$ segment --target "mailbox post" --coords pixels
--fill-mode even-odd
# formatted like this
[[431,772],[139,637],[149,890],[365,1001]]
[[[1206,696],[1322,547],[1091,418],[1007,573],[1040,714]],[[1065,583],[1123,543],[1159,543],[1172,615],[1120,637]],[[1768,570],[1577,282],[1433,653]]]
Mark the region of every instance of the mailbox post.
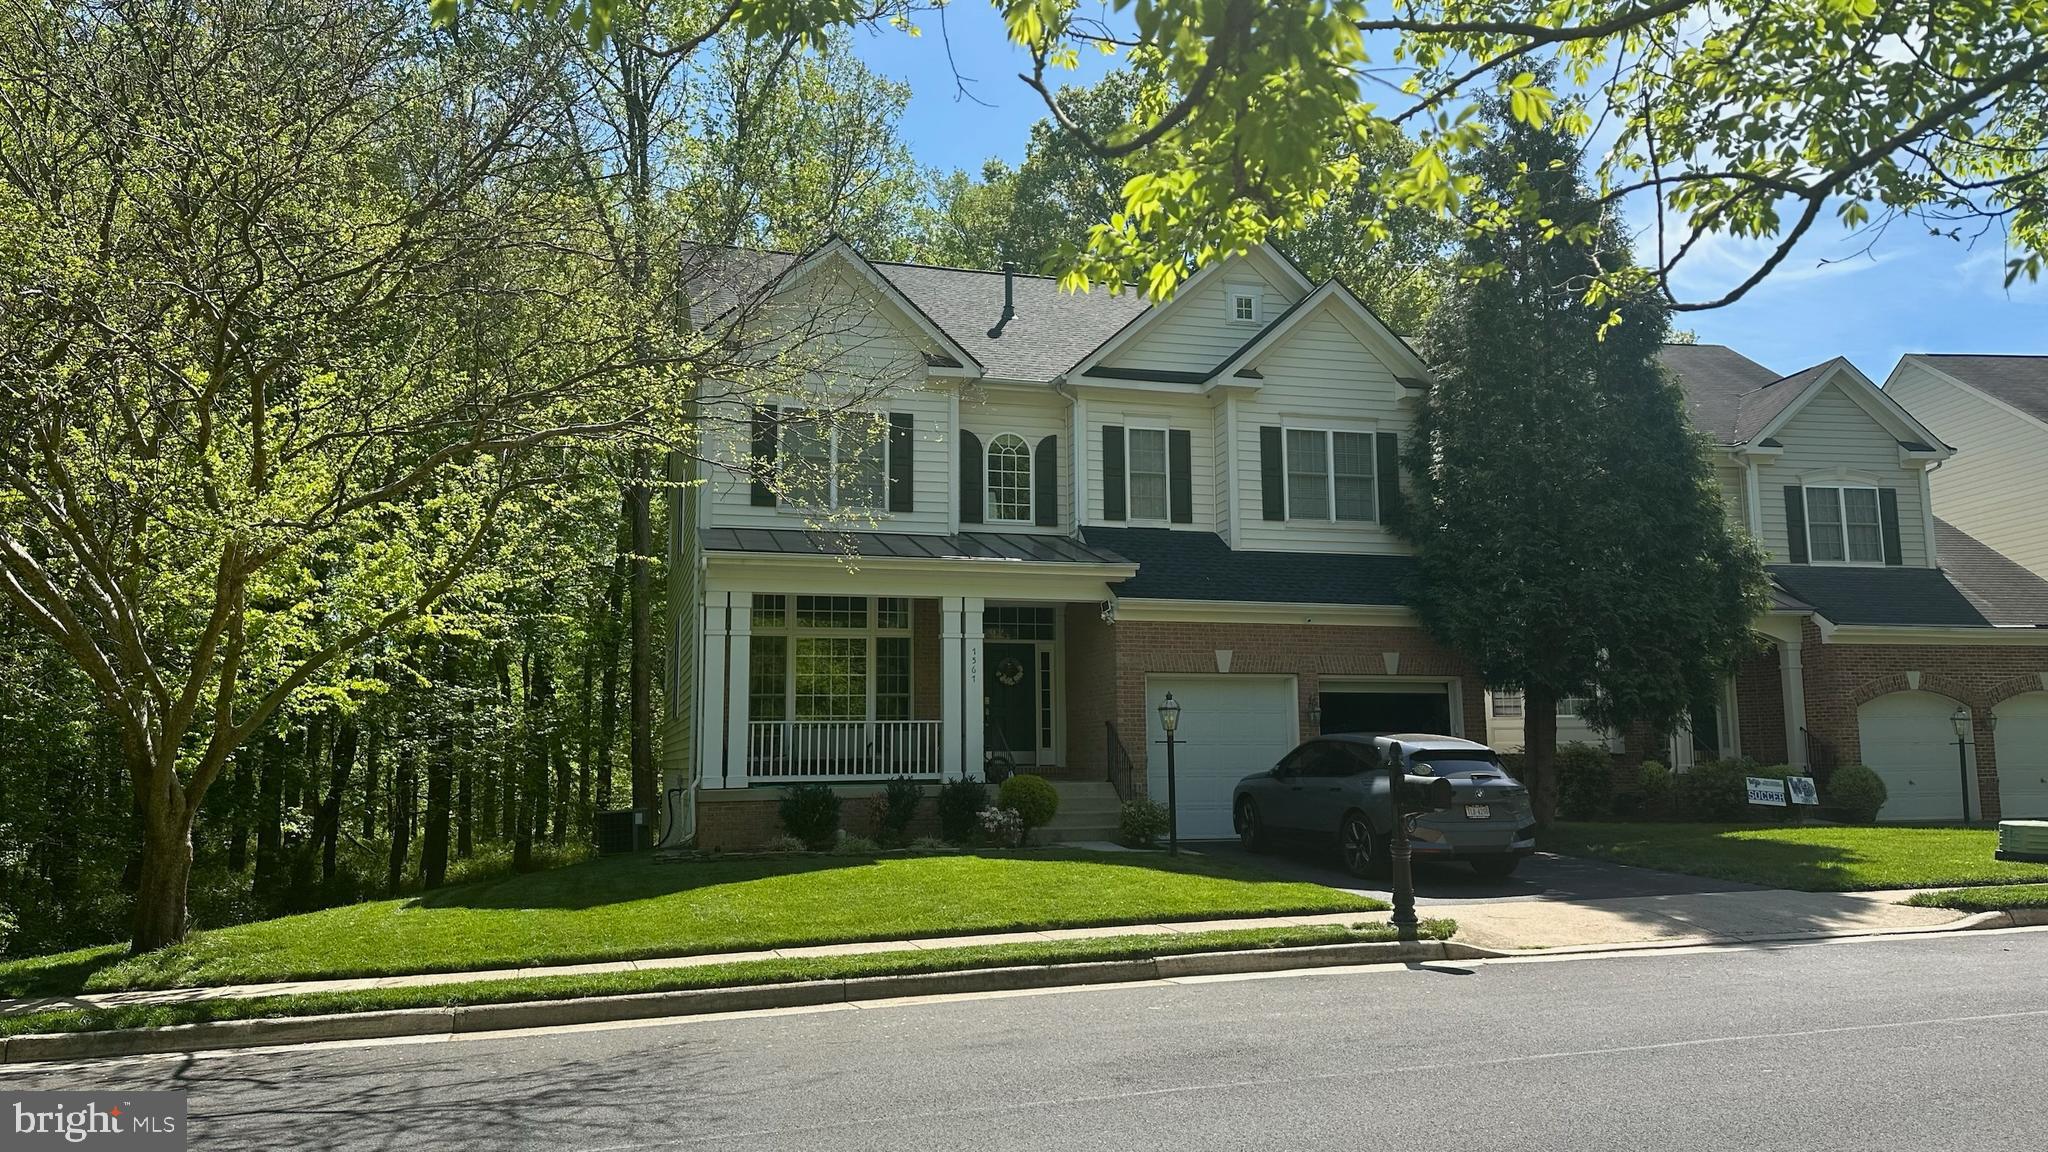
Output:
[[1418,938],[1419,919],[1416,912],[1412,872],[1412,858],[1408,822],[1412,816],[1450,808],[1454,801],[1453,787],[1443,777],[1412,775],[1407,772],[1402,748],[1397,742],[1387,748],[1388,791],[1392,810],[1389,849],[1393,910],[1389,920],[1401,941],[1412,941]]

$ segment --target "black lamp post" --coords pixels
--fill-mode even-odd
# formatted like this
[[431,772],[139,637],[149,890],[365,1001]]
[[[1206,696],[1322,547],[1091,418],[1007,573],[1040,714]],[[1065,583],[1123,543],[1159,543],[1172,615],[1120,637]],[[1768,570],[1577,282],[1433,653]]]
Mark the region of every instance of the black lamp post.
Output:
[[1969,799],[1970,789],[1967,749],[1970,742],[1971,715],[1966,707],[1958,705],[1951,718],[1957,741],[1962,804],[1962,820],[1968,824],[1970,809]]
[[1168,799],[1169,819],[1169,855],[1178,855],[1178,821],[1175,752],[1177,728],[1181,707],[1174,699],[1170,692],[1157,709],[1166,738]]

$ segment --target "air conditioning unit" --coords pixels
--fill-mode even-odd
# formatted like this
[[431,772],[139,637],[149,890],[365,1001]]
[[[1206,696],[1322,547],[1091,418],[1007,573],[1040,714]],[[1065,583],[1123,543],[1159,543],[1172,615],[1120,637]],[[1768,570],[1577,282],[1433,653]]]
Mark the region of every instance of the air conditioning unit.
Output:
[[1995,855],[1998,860],[2043,863],[2048,863],[2048,820],[2011,820],[2000,822],[1998,829],[1998,845]]

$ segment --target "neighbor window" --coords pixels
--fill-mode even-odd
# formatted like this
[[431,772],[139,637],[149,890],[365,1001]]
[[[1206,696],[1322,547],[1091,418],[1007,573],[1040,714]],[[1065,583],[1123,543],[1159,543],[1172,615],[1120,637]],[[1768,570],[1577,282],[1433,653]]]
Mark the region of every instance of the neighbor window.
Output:
[[834,418],[805,418],[788,421],[782,432],[780,458],[785,488],[792,502],[809,508],[874,510],[882,507],[886,493],[888,441],[886,423],[870,413],[847,413]]
[[1878,491],[1871,486],[1846,486],[1805,487],[1809,557],[1816,562],[1884,563],[1884,548]]
[[1524,700],[1522,692],[1496,691],[1492,693],[1492,715],[1501,719],[1523,716]]
[[1168,439],[1166,430],[1153,428],[1129,428],[1127,433],[1128,504],[1130,519],[1165,521],[1169,518]]
[[994,521],[1028,523],[1032,520],[1031,452],[1027,444],[1021,437],[1011,434],[1001,434],[992,440],[987,451],[987,485],[989,518]]
[[1229,319],[1236,323],[1258,323],[1260,319],[1259,295],[1255,287],[1236,285],[1227,288],[1228,313]]
[[1285,437],[1287,484],[1287,515],[1289,519],[1369,522],[1375,519],[1375,447],[1372,433],[1288,428]]

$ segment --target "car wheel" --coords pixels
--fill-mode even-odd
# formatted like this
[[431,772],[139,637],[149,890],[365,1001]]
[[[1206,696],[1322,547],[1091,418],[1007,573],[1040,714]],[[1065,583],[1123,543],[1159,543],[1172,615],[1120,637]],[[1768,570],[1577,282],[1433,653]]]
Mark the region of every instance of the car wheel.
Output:
[[1365,814],[1355,810],[1346,814],[1340,826],[1339,839],[1341,857],[1345,868],[1351,875],[1362,878],[1372,876],[1380,866],[1381,845],[1380,838],[1375,835]]
[[1503,854],[1498,856],[1484,856],[1471,858],[1470,863],[1474,872],[1481,877],[1492,879],[1504,879],[1513,874],[1519,866],[1521,857]]
[[1234,825],[1242,847],[1245,851],[1254,853],[1263,852],[1266,847],[1266,839],[1256,805],[1250,797],[1240,799],[1235,809]]

